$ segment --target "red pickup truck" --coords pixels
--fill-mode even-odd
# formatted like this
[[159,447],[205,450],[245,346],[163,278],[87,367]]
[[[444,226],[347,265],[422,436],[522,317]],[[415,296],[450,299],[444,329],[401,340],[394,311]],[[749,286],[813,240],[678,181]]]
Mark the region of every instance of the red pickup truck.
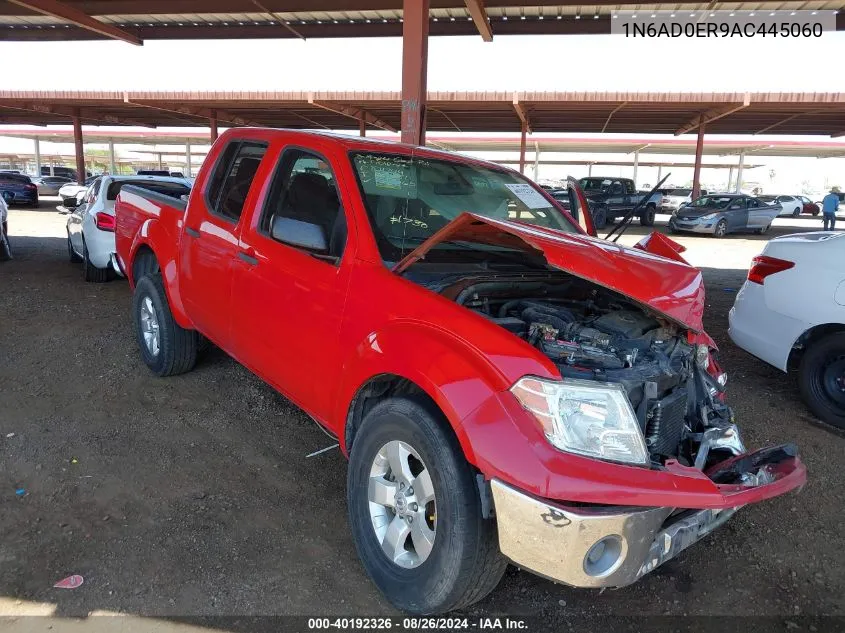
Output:
[[[337,438],[348,460],[348,520],[363,567],[393,605],[410,613],[437,613],[463,607],[482,598],[497,585],[508,562],[575,587],[620,587],[634,582],[726,521],[739,508],[801,487],[807,473],[792,444],[747,453],[724,397],[725,377],[715,358],[715,345],[703,330],[704,294],[701,272],[676,258],[670,241],[655,235],[637,250],[592,237],[544,191],[514,171],[450,153],[324,133],[242,128],[228,131],[215,142],[186,204],[126,185],[118,198],[116,236],[119,264],[134,288],[133,311],[142,359],[160,377],[190,371],[206,337],[306,411]],[[582,194],[573,187],[571,209],[586,208]]]

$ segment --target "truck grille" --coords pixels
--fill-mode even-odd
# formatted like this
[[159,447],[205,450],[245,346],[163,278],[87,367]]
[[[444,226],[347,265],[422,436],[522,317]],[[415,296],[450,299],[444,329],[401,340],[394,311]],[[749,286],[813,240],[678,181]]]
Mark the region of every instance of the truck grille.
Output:
[[649,411],[647,420],[645,438],[650,453],[668,456],[676,456],[684,426],[687,408],[687,389],[682,387],[655,403]]

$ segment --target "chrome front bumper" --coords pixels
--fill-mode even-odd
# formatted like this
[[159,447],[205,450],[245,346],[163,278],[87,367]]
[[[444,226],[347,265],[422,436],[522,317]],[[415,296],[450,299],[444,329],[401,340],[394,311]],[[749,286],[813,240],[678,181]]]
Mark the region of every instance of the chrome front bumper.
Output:
[[518,566],[555,581],[578,587],[622,587],[634,582],[702,538],[733,515],[737,509],[688,511],[668,520],[673,508],[575,507],[567,507],[534,498],[494,479],[491,483],[501,552]]
[[674,215],[670,220],[670,227],[680,231],[687,231],[691,232],[712,234],[715,230],[715,226],[718,221],[717,219],[712,219],[704,221],[699,219],[680,220]]

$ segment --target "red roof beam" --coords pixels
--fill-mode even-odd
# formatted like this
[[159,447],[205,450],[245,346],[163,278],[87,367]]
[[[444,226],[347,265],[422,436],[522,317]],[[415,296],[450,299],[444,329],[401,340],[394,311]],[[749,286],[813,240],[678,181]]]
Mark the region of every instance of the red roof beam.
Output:
[[139,46],[143,45],[143,40],[139,37],[121,29],[98,20],[72,7],[55,0],[9,0],[10,3],[20,6],[40,14],[65,20],[87,30],[109,38],[120,40]]

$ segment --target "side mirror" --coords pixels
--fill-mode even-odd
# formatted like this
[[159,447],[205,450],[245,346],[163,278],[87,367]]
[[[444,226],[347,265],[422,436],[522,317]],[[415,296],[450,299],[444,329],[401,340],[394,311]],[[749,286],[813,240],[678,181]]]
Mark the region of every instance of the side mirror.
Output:
[[315,252],[324,253],[328,251],[328,245],[325,233],[321,226],[307,222],[285,217],[274,216],[271,223],[271,237],[280,242]]
[[77,208],[80,203],[79,199],[75,197],[71,198],[68,198],[63,201],[63,207],[70,209]]

